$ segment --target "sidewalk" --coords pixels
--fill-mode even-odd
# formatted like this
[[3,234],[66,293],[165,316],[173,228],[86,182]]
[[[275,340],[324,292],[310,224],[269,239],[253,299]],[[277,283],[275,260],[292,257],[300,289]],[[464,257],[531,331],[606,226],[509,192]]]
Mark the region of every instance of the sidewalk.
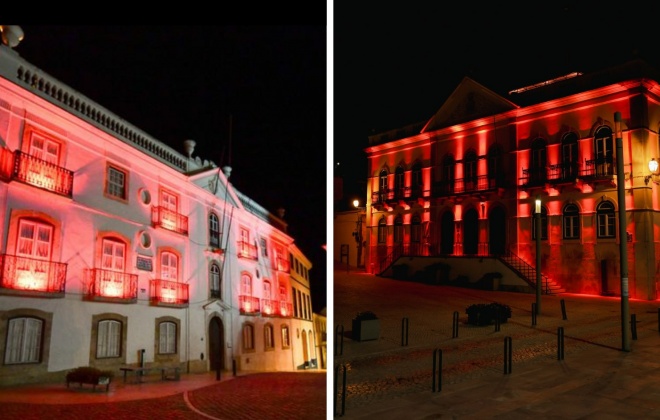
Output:
[[[541,297],[541,313],[533,326],[532,305],[537,300],[534,294],[474,290],[393,280],[353,271],[334,270],[334,332],[339,332],[334,359],[338,393],[336,406],[329,409],[337,417],[352,419],[504,418],[508,419],[545,418],[578,419],[660,418],[660,338],[657,301],[629,300],[630,316],[635,315],[635,328],[631,328],[631,352],[622,351],[621,300],[617,297],[588,296],[569,294]],[[507,303],[512,309],[512,317],[497,330],[494,326],[479,327],[468,325],[465,308],[473,303]],[[351,320],[358,311],[374,311],[381,321],[380,340],[358,342],[351,339]],[[506,373],[506,340],[510,337],[511,373]],[[454,337],[453,318],[458,311],[458,337]],[[439,353],[441,367],[433,375],[433,362]],[[346,386],[342,403],[342,383],[344,371],[346,375]],[[431,387],[436,376],[436,391]],[[564,343],[560,345],[562,330]],[[563,300],[566,318],[562,311]]]

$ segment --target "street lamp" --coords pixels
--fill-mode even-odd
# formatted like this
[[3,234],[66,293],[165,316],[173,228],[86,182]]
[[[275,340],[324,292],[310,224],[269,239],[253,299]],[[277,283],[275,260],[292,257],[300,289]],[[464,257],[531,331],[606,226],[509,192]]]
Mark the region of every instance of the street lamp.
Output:
[[362,251],[363,238],[362,231],[362,216],[360,212],[361,208],[359,206],[359,202],[357,199],[352,202],[357,211],[356,232],[354,232],[354,236],[357,244],[357,261],[356,265],[358,268],[361,267]]
[[536,243],[536,314],[540,316],[541,310],[542,278],[541,271],[541,228],[542,230],[541,221],[541,203],[540,196],[537,196],[535,202]]
[[[621,317],[622,339],[622,351],[630,351],[630,325],[628,321],[629,315],[628,274],[627,249],[627,234],[626,217],[625,194],[625,177],[623,165],[623,152],[621,126],[621,112],[614,112],[616,143],[617,186],[619,210],[619,232],[620,254],[620,265],[621,277],[620,281],[621,295]],[[651,163],[649,163],[649,170],[651,167]],[[657,167],[657,163],[652,166]]]

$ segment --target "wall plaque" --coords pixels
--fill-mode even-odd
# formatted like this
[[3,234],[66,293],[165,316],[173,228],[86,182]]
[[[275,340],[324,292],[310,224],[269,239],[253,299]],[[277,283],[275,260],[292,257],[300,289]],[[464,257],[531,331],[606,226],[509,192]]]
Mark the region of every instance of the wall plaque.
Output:
[[138,269],[146,271],[153,271],[152,260],[151,258],[147,257],[137,256],[137,263],[136,265]]

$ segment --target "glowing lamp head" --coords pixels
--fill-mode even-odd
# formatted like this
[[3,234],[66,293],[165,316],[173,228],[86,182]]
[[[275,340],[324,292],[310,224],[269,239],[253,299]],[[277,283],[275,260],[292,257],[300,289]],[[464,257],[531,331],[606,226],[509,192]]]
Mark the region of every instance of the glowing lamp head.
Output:
[[658,162],[655,158],[653,158],[649,161],[648,165],[649,171],[653,174],[657,174],[658,172],[659,163]]
[[537,197],[535,200],[535,213],[540,214],[541,212],[541,200],[539,196],[537,196]]
[[359,202],[357,199],[353,201],[353,204],[355,208],[358,208],[359,204]]

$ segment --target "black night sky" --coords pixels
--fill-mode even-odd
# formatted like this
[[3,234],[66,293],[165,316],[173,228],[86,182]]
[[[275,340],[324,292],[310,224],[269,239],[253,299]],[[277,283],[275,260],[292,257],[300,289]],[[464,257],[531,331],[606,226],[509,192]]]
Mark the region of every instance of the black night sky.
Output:
[[334,127],[333,162],[335,174],[345,178],[345,201],[336,203],[336,210],[344,209],[358,195],[364,197],[367,172],[365,149],[368,145],[368,136],[430,119],[466,76],[505,97],[510,90],[544,81],[578,71],[585,73],[640,57],[652,64],[660,64],[660,48],[656,27],[648,17],[658,15],[659,5],[633,0],[609,6],[596,2],[572,0],[549,2],[442,2],[371,7],[361,2],[359,6],[334,4]]
[[233,169],[230,181],[236,188],[273,213],[280,207],[284,208],[290,234],[304,254],[312,261],[311,280],[314,311],[320,311],[326,305],[326,252],[322,247],[326,244],[327,84],[327,30],[324,19],[314,19],[315,25],[251,26],[43,26],[21,25],[25,38],[15,49],[23,58],[152,136],[183,153],[183,140],[192,139],[198,143],[193,156],[213,161],[219,166],[230,165]]

